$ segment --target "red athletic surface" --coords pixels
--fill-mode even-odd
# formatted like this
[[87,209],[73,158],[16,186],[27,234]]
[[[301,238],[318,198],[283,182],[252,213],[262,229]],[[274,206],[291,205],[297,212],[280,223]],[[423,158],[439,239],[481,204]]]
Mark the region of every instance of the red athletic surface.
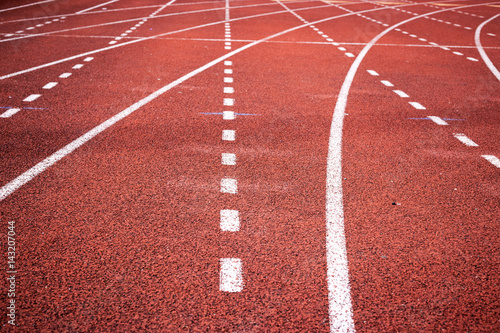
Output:
[[[339,91],[354,59],[366,44],[387,27],[352,14],[315,25],[347,51],[343,52],[306,26],[231,56],[234,83],[225,85],[222,62],[181,83],[92,139],[0,202],[1,267],[2,271],[0,299],[1,331],[11,332],[336,332],[329,324],[325,221],[327,156],[331,122]],[[429,15],[452,24],[421,18],[398,27],[408,33],[392,30],[375,44],[360,64],[348,97],[342,137],[342,179],[346,243],[354,326],[357,332],[500,332],[500,170],[480,155],[500,156],[500,82],[482,60],[473,38],[478,25],[500,13],[500,5],[481,5],[490,1],[448,1],[442,6],[408,3],[320,2],[311,0],[282,2],[308,22],[349,14],[337,5],[391,26],[414,16],[382,6],[398,6],[417,15],[474,4],[478,6]],[[23,108],[10,118],[0,118],[0,186],[5,185],[78,137],[169,83],[241,46],[303,24],[299,19],[276,2],[267,0],[229,0],[232,50],[224,49],[225,1],[178,0],[114,45],[146,37],[174,33],[93,54],[94,60],[84,63],[86,56],[0,80],[0,114],[10,107]],[[103,0],[57,1],[5,11],[1,10],[36,2],[11,0],[0,3],[0,77],[101,48],[169,1],[161,0],[121,0],[78,15],[74,13],[108,2]],[[8,221],[15,221],[16,259],[16,328],[8,323]],[[243,265],[244,291],[232,293],[219,291],[220,258],[241,258]],[[500,69],[500,17],[483,26],[480,41],[492,63]],[[223,232],[219,227],[220,209],[234,209],[240,212],[241,231]],[[220,180],[226,177],[238,179],[238,194],[220,193]],[[236,153],[237,166],[221,166],[221,153]],[[217,113],[230,109],[244,114],[229,122]],[[467,147],[453,136],[462,132],[479,146]],[[236,141],[221,141],[222,130],[236,130]],[[66,15],[65,19],[31,30],[24,29]],[[449,126],[435,125],[427,116],[446,118]],[[235,98],[235,107],[223,107],[225,97]],[[47,32],[52,34],[8,41],[12,38]],[[22,102],[30,94],[43,94],[34,102]],[[416,110],[408,102],[420,102],[427,110]],[[50,90],[41,89],[48,82],[60,83]],[[392,91],[397,89],[411,96],[403,99]],[[222,93],[225,86],[235,87],[232,95]],[[58,78],[64,72],[73,73],[68,79]],[[20,30],[25,31],[13,37],[4,36]],[[418,38],[449,48],[444,50]],[[381,80],[390,81],[395,87],[384,86]]]

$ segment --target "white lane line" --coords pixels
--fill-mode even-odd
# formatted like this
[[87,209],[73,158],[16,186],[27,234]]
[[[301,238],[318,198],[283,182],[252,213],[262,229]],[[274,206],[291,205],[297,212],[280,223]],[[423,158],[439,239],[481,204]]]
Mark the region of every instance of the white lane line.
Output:
[[64,73],[60,75],[59,78],[67,78],[73,74],[71,73]]
[[236,155],[232,153],[222,153],[221,160],[221,164],[224,165],[236,165]]
[[1,118],[6,118],[10,117],[20,111],[20,109],[18,108],[11,108],[9,109],[0,115]]
[[75,13],[77,14],[81,14],[94,9],[104,6],[108,4],[110,4],[118,1],[120,0],[113,0],[111,1],[94,6],[78,12]]
[[235,131],[233,130],[223,130],[222,133],[222,140],[225,141],[235,141]]
[[59,83],[57,82],[50,82],[48,83],[41,88],[43,89],[51,89],[57,85]]
[[223,92],[227,94],[231,94],[234,93],[234,88],[232,87],[224,87]]
[[33,94],[31,95],[30,95],[23,100],[25,102],[30,102],[34,101],[40,97],[42,95],[38,94]]
[[44,3],[56,1],[54,0],[45,0],[47,1],[42,1],[28,4],[20,6],[8,8],[0,10],[0,12],[10,11],[13,10],[21,8],[27,7]]
[[449,125],[448,123],[439,117],[435,116],[428,116],[428,118],[438,125],[444,126]]
[[221,179],[221,187],[220,191],[223,193],[237,194],[238,190],[237,181],[236,179],[228,178],[225,178]]
[[235,113],[232,111],[223,111],[223,119],[226,120],[234,120],[235,118]]
[[71,68],[75,69],[80,69],[85,65],[81,64],[77,64]]
[[399,96],[403,98],[409,98],[409,95],[404,92],[405,91],[397,90],[393,90],[393,92],[397,94]]
[[473,147],[477,147],[479,145],[474,142],[474,141],[469,138],[464,134],[460,133],[456,133],[455,135],[454,133],[454,137],[460,141],[467,146]]
[[233,83],[233,78],[229,77],[224,77],[224,83]]
[[420,110],[425,110],[426,108],[424,106],[417,102],[409,102],[410,106],[411,104],[415,109]]
[[500,168],[500,159],[493,155],[480,155],[492,164],[498,168]]
[[221,258],[220,261],[220,281],[219,290],[225,292],[241,292],[243,289],[242,264],[241,259],[233,258]]
[[379,75],[376,71],[372,70],[367,70],[367,72],[373,76],[379,76]]
[[386,86],[389,87],[394,87],[394,86],[390,81],[384,80],[379,81]]
[[235,100],[231,98],[224,98],[223,105],[226,106],[233,106],[234,104],[234,102]]
[[477,28],[475,32],[475,38],[474,36],[476,47],[481,56],[481,57],[486,65],[497,79],[498,80],[500,81],[500,73],[499,71],[491,61],[488,56],[484,50],[480,40],[480,36],[482,28],[488,23],[493,20],[500,16],[500,14],[498,14],[480,24]]
[[221,210],[220,213],[220,228],[222,231],[237,232],[240,230],[240,226],[239,213],[237,210]]

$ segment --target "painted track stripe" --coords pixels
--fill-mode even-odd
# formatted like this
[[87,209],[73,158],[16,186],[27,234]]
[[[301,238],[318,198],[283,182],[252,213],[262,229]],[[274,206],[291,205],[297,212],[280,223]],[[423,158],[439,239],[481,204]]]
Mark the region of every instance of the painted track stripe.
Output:
[[475,42],[477,49],[481,56],[481,57],[486,65],[497,79],[498,80],[500,81],[500,73],[498,70],[491,61],[486,53],[483,48],[480,39],[480,34],[482,29],[486,24],[500,16],[500,14],[498,14],[483,22],[483,23],[478,26],[475,32]]
[[113,0],[111,1],[94,6],[78,12],[75,13],[77,14],[81,14],[92,10],[106,5],[109,4],[119,1],[120,0]]
[[224,193],[237,194],[238,190],[237,181],[236,179],[228,178],[224,178],[222,179],[221,180],[221,192]]
[[226,120],[234,120],[235,118],[235,113],[232,111],[223,111],[223,119]]
[[220,229],[223,231],[236,232],[240,230],[240,227],[239,212],[235,210],[221,210],[220,213]]
[[27,7],[44,3],[56,1],[54,0],[45,0],[47,1],[42,1],[28,4],[20,6],[8,8],[0,10],[0,12],[4,12]]
[[235,137],[236,135],[234,130],[223,130],[222,133],[222,140],[227,141],[235,141]]
[[373,76],[379,76],[379,75],[376,71],[372,70],[367,70],[367,72]]
[[8,118],[20,111],[20,109],[18,108],[11,108],[9,109],[0,115],[1,118]]
[[410,96],[403,91],[399,90],[393,90],[393,92],[397,94],[399,96],[403,98],[409,98]]
[[389,81],[385,80],[381,80],[381,83],[388,87],[394,87],[394,85]]
[[38,94],[33,94],[31,95],[30,95],[23,100],[25,102],[30,102],[34,101],[40,97],[42,95]]
[[51,89],[57,85],[59,83],[57,82],[50,82],[48,83],[41,88],[45,89]]
[[456,133],[455,135],[454,133],[454,137],[460,141],[464,144],[471,147],[476,147],[479,145],[474,142],[474,141],[469,138],[464,134],[460,133]]
[[428,118],[438,125],[444,126],[449,125],[448,123],[439,117],[435,116],[428,116]]
[[409,102],[410,106],[411,104],[415,109],[420,110],[425,110],[426,108],[424,106],[417,102]]
[[241,292],[243,289],[242,264],[241,259],[233,258],[221,258],[220,261],[220,281],[219,290],[225,292]]
[[73,74],[71,73],[64,73],[60,75],[59,78],[67,78]]
[[231,153],[222,153],[221,161],[222,165],[236,165],[236,155]]
[[480,155],[492,164],[498,168],[500,168],[500,159],[493,155]]

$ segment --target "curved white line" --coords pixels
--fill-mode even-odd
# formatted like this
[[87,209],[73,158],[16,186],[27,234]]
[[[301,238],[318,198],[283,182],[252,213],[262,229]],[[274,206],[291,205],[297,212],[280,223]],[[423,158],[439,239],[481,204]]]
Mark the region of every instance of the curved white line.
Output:
[[486,65],[497,79],[498,80],[500,81],[500,73],[498,70],[491,61],[484,50],[484,49],[481,44],[480,38],[480,34],[483,27],[488,23],[496,18],[500,16],[500,14],[498,14],[485,21],[480,25],[477,28],[475,32],[475,41],[476,47],[481,56],[481,57]]

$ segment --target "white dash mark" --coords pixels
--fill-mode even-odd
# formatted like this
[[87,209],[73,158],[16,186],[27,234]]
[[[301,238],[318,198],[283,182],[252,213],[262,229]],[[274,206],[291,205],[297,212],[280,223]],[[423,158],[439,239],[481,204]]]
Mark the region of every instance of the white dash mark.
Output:
[[399,96],[403,98],[407,98],[410,96],[403,91],[399,90],[393,90],[393,92],[397,94]]
[[11,37],[15,35],[11,33],[10,33],[8,34],[6,34],[5,37]]
[[88,57],[83,60],[85,62],[89,62],[93,60],[95,58],[91,57]]
[[497,36],[495,34],[491,33],[487,33],[487,35],[495,37],[493,36]]
[[233,258],[220,258],[220,281],[219,290],[225,292],[241,292],[243,289],[242,264],[241,259]]
[[227,50],[231,50],[231,46],[225,46],[224,48]]
[[411,36],[409,37],[415,38],[418,36],[414,34],[412,34],[408,36]]
[[342,47],[338,47],[339,50],[342,51],[346,51],[346,48]]
[[430,119],[437,124],[440,125],[445,126],[443,125],[448,125],[448,123],[439,117],[435,116],[428,116],[429,120]]
[[71,73],[64,73],[60,75],[59,78],[67,78],[73,74]]
[[26,102],[31,102],[37,99],[42,95],[39,94],[33,94],[27,97],[22,101]]
[[41,27],[45,24],[37,24],[36,27]]
[[419,40],[423,42],[427,42],[427,39],[423,38],[419,38]]
[[59,83],[57,82],[50,82],[48,83],[44,86],[41,88],[46,89],[51,89],[57,85]]
[[467,57],[468,60],[472,61],[476,61],[476,62],[479,60],[472,57]]
[[221,179],[221,192],[224,193],[237,194],[238,191],[237,186],[237,181],[236,179],[228,178],[225,178]]
[[441,47],[442,49],[447,51],[451,50],[449,48],[442,46]]
[[461,56],[463,56],[463,53],[459,53],[461,52],[454,51],[453,54]]
[[330,38],[325,39],[330,42],[333,42],[334,40]]
[[72,67],[74,69],[80,69],[85,65],[81,64],[78,64]]
[[235,113],[232,111],[223,111],[223,119],[226,120],[234,120],[235,118]]
[[237,210],[221,210],[220,213],[220,229],[223,231],[235,232],[239,231],[240,228],[239,213]]
[[115,40],[111,41],[108,43],[112,45],[117,43],[117,41]]
[[468,30],[472,30],[472,28],[470,27],[464,27],[464,29]]
[[224,87],[223,92],[224,90],[224,93],[230,94],[234,93],[234,88],[232,87]]
[[232,61],[224,61],[224,65],[228,66],[232,66]]
[[233,78],[229,77],[224,77],[224,83],[233,83]]
[[227,46],[231,46],[231,42],[225,42],[226,47]]
[[232,153],[222,153],[222,156],[221,161],[222,165],[236,165],[236,155]]
[[127,30],[124,32],[128,33],[132,33],[132,30]]
[[233,70],[231,69],[224,69],[224,74],[232,74],[233,72]]
[[454,137],[460,141],[467,146],[473,147],[477,147],[478,145],[464,134],[460,133],[456,133],[455,135],[454,133]]
[[373,76],[379,76],[379,75],[376,71],[372,70],[367,70],[367,72]]
[[10,117],[20,111],[20,109],[18,108],[13,108],[9,109],[2,114],[0,116],[2,118],[6,118]]
[[430,42],[428,43],[434,46],[438,46],[440,45],[434,42]]
[[33,27],[30,27],[26,28],[26,30],[32,30],[36,28]]
[[500,159],[493,155],[480,155],[492,164],[498,168],[500,168]]
[[226,106],[233,106],[234,104],[234,99],[230,98],[224,98],[223,105]]
[[227,141],[235,141],[235,131],[233,130],[223,130],[222,133],[222,140]]
[[417,102],[409,102],[410,106],[411,104],[415,109],[420,110],[425,110],[426,108],[424,106]]
[[394,85],[389,81],[385,80],[381,80],[381,83],[388,87],[394,87]]
[[355,57],[354,54],[347,52],[344,54],[348,57],[352,57],[350,58]]

